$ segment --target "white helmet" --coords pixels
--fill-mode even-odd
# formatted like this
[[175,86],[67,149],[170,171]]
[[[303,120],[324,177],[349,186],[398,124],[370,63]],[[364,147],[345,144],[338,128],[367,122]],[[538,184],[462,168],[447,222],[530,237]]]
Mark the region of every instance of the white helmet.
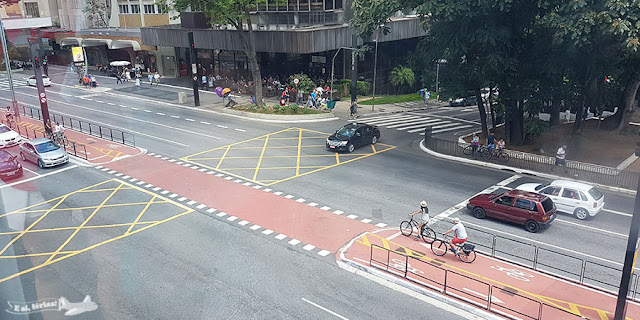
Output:
[[423,200],[420,204],[422,208],[423,207],[427,207],[427,202]]
[[454,217],[456,218],[453,218],[452,222],[456,224],[460,222],[460,219],[458,217]]

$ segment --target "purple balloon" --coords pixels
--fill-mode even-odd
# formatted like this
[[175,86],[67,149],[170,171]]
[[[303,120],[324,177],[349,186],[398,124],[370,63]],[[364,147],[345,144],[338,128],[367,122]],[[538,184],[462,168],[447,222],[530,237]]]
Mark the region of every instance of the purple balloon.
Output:
[[216,87],[215,89],[215,93],[220,97],[222,97],[222,93],[223,89],[222,87]]

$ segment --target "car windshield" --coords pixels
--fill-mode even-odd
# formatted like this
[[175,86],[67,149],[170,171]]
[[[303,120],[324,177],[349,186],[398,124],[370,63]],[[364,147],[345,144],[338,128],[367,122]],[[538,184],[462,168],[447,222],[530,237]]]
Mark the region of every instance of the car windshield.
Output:
[[60,148],[57,146],[52,142],[46,142],[41,144],[35,145],[36,150],[37,148],[38,153],[44,153],[56,150]]
[[600,200],[603,196],[603,195],[599,190],[594,187],[595,188],[591,188],[588,192],[595,200]]
[[542,203],[543,208],[545,212],[547,212],[551,211],[554,207],[553,201],[549,198],[546,198]]
[[4,133],[9,132],[12,130],[5,126],[0,126],[0,133]]
[[0,152],[0,160],[1,162],[5,162],[9,160],[10,160],[11,156],[12,155],[6,152]]
[[548,186],[551,183],[544,183],[546,184],[541,184],[535,187],[534,189],[537,191],[538,191]]
[[336,132],[336,136],[339,137],[344,137],[348,138],[353,136],[356,130],[356,128],[352,127],[349,126],[349,127],[346,126],[341,128]]

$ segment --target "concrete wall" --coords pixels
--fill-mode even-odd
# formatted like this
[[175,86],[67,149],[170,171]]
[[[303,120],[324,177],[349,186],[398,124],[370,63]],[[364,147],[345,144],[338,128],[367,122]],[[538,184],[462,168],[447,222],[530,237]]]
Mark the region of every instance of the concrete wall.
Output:
[[[170,24],[169,15],[165,14],[144,14],[144,18],[145,26],[155,26],[166,25]],[[119,22],[121,27],[141,27],[141,18],[139,14],[119,14]]]

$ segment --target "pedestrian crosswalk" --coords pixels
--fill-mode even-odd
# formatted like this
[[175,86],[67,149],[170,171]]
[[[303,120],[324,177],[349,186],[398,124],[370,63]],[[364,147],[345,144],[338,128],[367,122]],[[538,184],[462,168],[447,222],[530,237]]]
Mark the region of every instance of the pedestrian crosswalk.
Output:
[[[4,75],[0,75],[0,90],[9,90],[10,86],[9,81],[7,76],[3,74]],[[25,77],[13,75],[12,79],[13,81],[14,87],[18,86],[22,86],[26,85],[26,79],[23,78]]]
[[428,114],[410,113],[401,113],[363,118],[356,121],[359,122],[375,125],[382,128],[393,129],[406,132],[423,134],[426,127],[432,127],[432,134],[449,133],[454,133],[462,131],[469,132],[479,128],[479,123],[472,121],[443,116]]

